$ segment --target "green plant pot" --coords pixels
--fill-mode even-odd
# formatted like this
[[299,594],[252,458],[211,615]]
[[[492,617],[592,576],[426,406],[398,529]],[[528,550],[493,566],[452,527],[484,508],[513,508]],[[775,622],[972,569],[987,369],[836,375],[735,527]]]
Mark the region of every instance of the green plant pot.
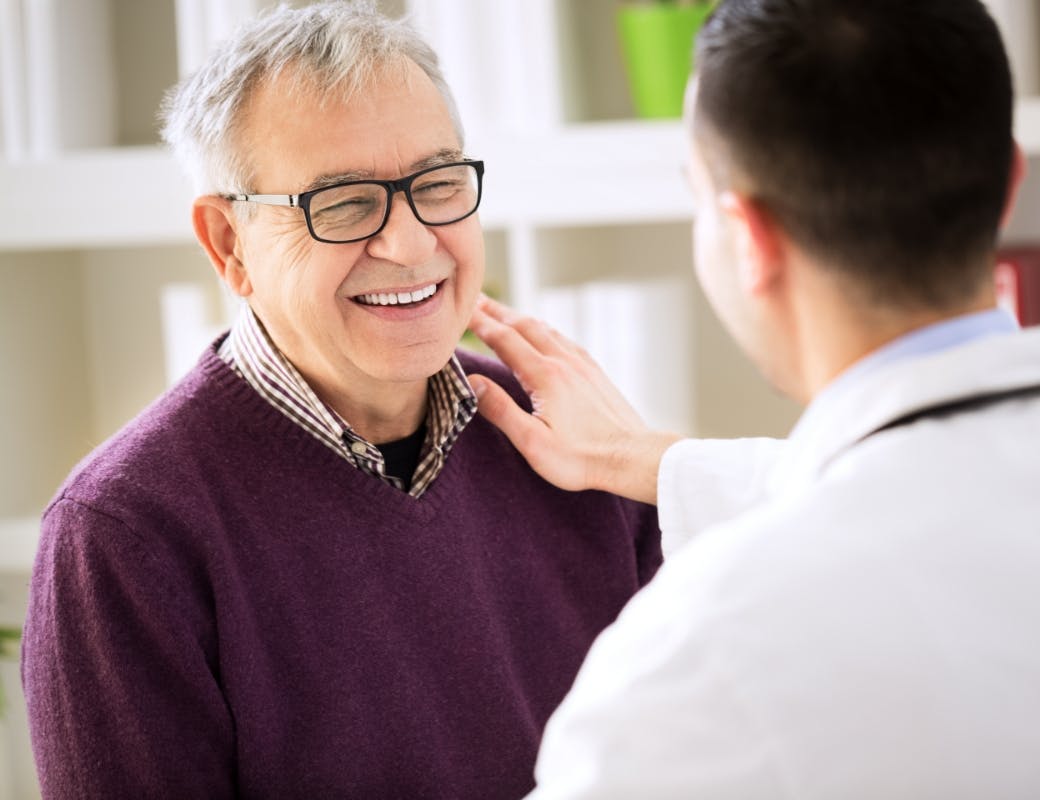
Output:
[[636,114],[645,118],[679,118],[682,113],[684,92],[691,71],[693,46],[696,34],[713,7],[713,3],[680,4],[656,3],[645,5],[624,5],[618,9],[617,20],[623,55]]

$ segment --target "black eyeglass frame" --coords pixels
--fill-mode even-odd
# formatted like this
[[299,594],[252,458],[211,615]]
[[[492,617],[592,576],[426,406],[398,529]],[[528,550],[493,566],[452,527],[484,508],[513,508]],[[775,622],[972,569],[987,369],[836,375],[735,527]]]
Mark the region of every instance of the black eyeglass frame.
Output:
[[[377,235],[385,228],[390,216],[394,193],[399,192],[403,193],[414,215],[419,222],[430,227],[437,227],[453,224],[469,217],[478,210],[482,197],[482,182],[484,171],[483,160],[464,159],[457,162],[449,162],[428,167],[396,180],[385,180],[369,179],[345,181],[296,194],[225,194],[226,199],[238,202],[253,202],[266,205],[294,207],[303,210],[309,233],[316,241],[333,244],[343,244],[361,241]],[[375,231],[364,236],[346,240],[334,240],[321,237],[316,233],[311,219],[310,206],[311,199],[319,193],[336,188],[358,184],[382,186],[388,194],[383,218]],[[415,180],[429,173],[440,169],[467,165],[475,169],[477,176],[477,196],[472,210],[458,218],[441,222],[429,222],[423,219],[416,207],[411,191],[411,186]]]

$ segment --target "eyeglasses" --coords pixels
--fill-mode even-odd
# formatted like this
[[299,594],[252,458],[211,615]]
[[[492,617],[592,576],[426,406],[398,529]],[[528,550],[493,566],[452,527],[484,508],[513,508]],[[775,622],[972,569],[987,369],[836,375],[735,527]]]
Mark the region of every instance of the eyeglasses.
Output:
[[394,181],[368,180],[347,181],[294,195],[250,194],[225,195],[228,200],[302,208],[311,237],[318,241],[329,243],[347,243],[359,241],[376,235],[384,228],[389,218],[394,192],[403,192],[417,220],[428,226],[442,226],[457,222],[473,214],[477,210],[481,198],[484,161],[467,160],[430,167]]

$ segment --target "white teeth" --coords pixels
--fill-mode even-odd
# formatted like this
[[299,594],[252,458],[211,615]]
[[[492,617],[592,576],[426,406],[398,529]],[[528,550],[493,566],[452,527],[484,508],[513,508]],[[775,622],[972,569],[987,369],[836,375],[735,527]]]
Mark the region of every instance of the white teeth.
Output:
[[404,305],[419,302],[432,296],[437,290],[437,284],[432,284],[421,289],[411,292],[365,294],[354,298],[363,304],[384,306],[391,305]]

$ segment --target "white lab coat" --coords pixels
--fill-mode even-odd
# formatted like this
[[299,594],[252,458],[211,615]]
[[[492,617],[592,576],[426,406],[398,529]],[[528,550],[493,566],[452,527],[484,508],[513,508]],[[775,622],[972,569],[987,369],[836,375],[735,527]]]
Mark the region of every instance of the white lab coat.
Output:
[[1009,400],[944,417],[938,416],[870,435],[885,424],[919,408],[981,392],[1040,384],[1040,330],[986,338],[939,353],[887,365],[864,377],[850,393],[801,421],[789,441],[683,442],[670,449],[662,463],[659,485],[660,517],[669,557],[656,578],[597,640],[568,698],[549,722],[538,760],[536,800],[563,798],[729,798],[923,799],[1040,798],[1040,397]]

